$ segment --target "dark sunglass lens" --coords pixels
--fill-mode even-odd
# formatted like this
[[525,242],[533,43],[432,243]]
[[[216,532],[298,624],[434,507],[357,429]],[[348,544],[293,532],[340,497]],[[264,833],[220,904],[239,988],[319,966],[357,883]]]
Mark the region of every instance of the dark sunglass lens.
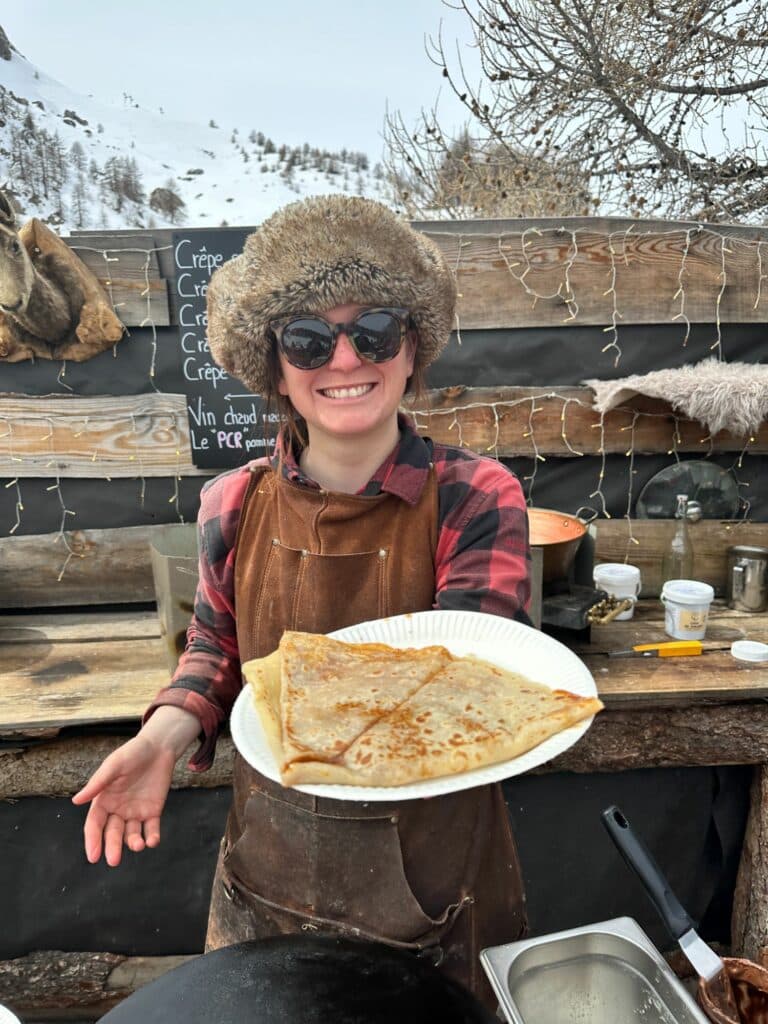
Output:
[[402,339],[401,325],[397,317],[391,312],[381,310],[363,312],[354,322],[354,342],[359,354],[363,357],[375,362],[382,362],[394,358],[399,351]]
[[303,318],[292,321],[283,328],[280,345],[282,351],[289,363],[299,368],[308,369],[319,367],[328,360],[332,346],[332,337],[330,327],[321,320],[314,318]]

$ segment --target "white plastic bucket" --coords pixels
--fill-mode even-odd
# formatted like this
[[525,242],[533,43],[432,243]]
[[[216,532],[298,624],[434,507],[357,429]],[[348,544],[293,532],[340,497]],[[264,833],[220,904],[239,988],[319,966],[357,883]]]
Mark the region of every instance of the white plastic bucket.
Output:
[[661,600],[665,606],[665,632],[674,639],[688,640],[703,639],[705,635],[709,609],[714,596],[714,588],[707,584],[691,580],[671,580],[664,583],[661,594]]
[[616,616],[616,620],[626,620],[632,618],[635,604],[641,588],[641,575],[638,567],[622,563],[602,563],[593,568],[593,579],[596,587],[618,600],[633,599],[630,608]]

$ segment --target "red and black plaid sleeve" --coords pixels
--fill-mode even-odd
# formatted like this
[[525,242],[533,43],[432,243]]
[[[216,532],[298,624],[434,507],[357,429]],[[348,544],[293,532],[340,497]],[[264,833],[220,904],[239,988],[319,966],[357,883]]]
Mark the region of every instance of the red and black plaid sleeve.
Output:
[[226,721],[242,685],[241,668],[236,634],[233,575],[234,571],[234,543],[243,500],[250,475],[247,468],[241,468],[218,476],[203,488],[198,518],[199,578],[192,621],[187,632],[187,644],[170,686],[160,691],[145,715],[145,721],[161,704],[178,706],[195,714],[201,722],[201,744],[188,766],[194,770],[204,770],[211,766],[217,739],[222,723]]
[[472,610],[530,622],[527,611],[530,601],[530,559],[526,506],[520,483],[515,475],[497,460],[481,456],[467,450],[435,445],[433,455],[439,483],[439,530],[436,557],[436,585],[435,608]]

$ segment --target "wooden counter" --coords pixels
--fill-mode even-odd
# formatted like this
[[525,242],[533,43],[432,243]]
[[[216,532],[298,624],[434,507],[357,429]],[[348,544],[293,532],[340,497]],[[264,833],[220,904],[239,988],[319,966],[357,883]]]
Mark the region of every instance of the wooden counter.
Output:
[[[115,612],[0,615],[0,734],[138,720],[154,694],[169,681],[165,652],[155,612]],[[570,645],[589,667],[608,711],[700,707],[768,699],[768,663],[761,665],[736,661],[728,652],[732,642],[739,639],[768,640],[768,615],[749,615],[727,609],[721,601],[713,604],[702,656],[683,658],[610,658],[607,653],[637,644],[668,640],[663,628],[663,609],[658,599],[640,601],[633,620],[593,627],[591,642]]]
[[[755,959],[768,943],[768,866],[764,854],[768,841],[768,665],[737,662],[728,651],[736,639],[768,640],[768,618],[731,611],[720,602],[713,605],[702,656],[679,658],[610,658],[608,652],[641,643],[664,641],[663,610],[658,598],[641,601],[632,620],[593,627],[590,642],[571,645],[591,670],[606,708],[577,745],[537,771],[597,772],[650,767],[743,764],[756,764],[750,816],[734,903],[732,952]],[[127,732],[136,729],[145,706],[170,677],[155,612],[153,611],[0,615],[0,799],[71,795],[125,736],[111,734],[122,724]],[[228,784],[234,754],[230,739],[222,738],[213,770],[202,774],[189,773],[182,758],[173,785],[185,788]]]

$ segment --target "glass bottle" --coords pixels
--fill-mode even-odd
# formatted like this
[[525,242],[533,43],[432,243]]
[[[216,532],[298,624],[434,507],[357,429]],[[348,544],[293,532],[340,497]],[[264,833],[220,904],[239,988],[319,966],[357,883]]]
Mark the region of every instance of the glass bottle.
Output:
[[671,540],[664,553],[662,561],[662,582],[673,579],[691,579],[693,568],[693,551],[687,525],[688,497],[684,494],[676,495],[677,507],[675,514],[676,524],[674,533]]

